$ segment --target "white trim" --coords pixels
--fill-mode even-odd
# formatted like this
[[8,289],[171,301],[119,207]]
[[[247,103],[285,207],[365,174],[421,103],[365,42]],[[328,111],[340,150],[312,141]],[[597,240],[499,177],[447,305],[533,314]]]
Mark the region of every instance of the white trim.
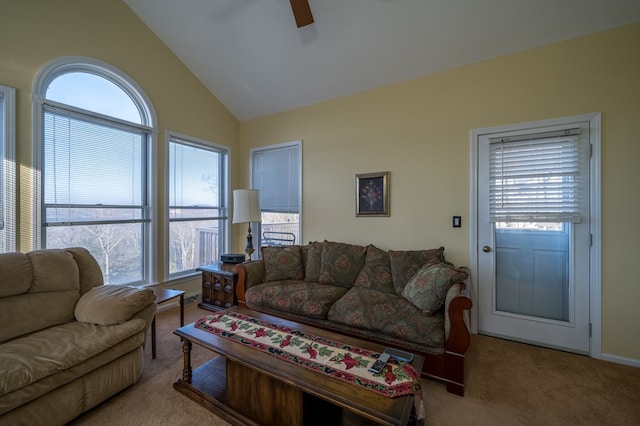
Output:
[[[592,146],[590,198],[590,230],[592,237],[592,246],[590,252],[590,320],[592,328],[592,336],[590,342],[590,356],[597,359],[602,358],[601,346],[602,342],[601,283],[601,247],[602,243],[601,232],[601,113],[594,113],[569,117],[485,128],[470,130],[470,209],[469,213],[470,221],[470,268],[473,276],[477,276],[478,270],[478,221],[477,217],[478,189],[478,143],[481,136],[501,132],[508,132],[525,128],[548,127],[577,122],[589,122],[590,132],[590,142]],[[470,317],[470,328],[472,333],[478,333],[478,318],[477,303],[474,303]],[[472,298],[478,294],[478,279],[473,279]]]
[[640,359],[628,358],[615,355],[607,354],[606,353],[601,356],[601,360],[620,364],[640,368]]
[[589,118],[592,150],[590,175],[592,179],[590,189],[591,194],[590,205],[590,228],[592,239],[592,245],[590,253],[590,315],[592,331],[591,342],[591,358],[602,359],[602,306],[601,273],[602,254],[601,213],[602,209],[601,202],[601,135],[602,131],[601,122],[601,112],[585,116]]
[[3,122],[4,133],[0,142],[4,144],[4,158],[0,158],[4,163],[4,180],[2,178],[4,195],[1,199],[5,202],[3,208],[4,212],[5,229],[13,231],[10,235],[7,231],[5,242],[5,250],[8,252],[16,251],[16,241],[18,232],[17,228],[16,205],[16,181],[17,177],[16,158],[16,89],[8,86],[0,85],[0,91],[3,95],[4,101],[4,116],[0,118]]
[[303,195],[302,191],[303,185],[303,140],[296,140],[292,141],[269,145],[252,148],[250,150],[249,179],[249,187],[253,188],[253,152],[290,147],[299,147],[299,159],[300,177],[298,198],[299,200],[299,217],[298,221],[299,223],[298,227],[299,239],[298,244],[302,244],[303,240],[303,228],[302,224],[303,212]]
[[165,159],[164,165],[165,179],[165,184],[164,191],[165,199],[163,223],[164,233],[163,256],[165,266],[163,272],[164,277],[162,282],[167,283],[176,281],[194,279],[200,275],[193,270],[171,275],[169,272],[169,221],[168,217],[169,209],[169,159],[170,155],[169,148],[170,138],[174,137],[206,147],[210,147],[224,151],[223,167],[220,184],[224,189],[222,193],[222,205],[226,212],[227,219],[221,230],[224,233],[223,238],[224,243],[220,250],[224,253],[229,251],[230,243],[230,215],[231,210],[229,205],[230,195],[230,165],[231,148],[227,146],[166,129],[164,133]]
[[144,125],[153,128],[157,126],[156,114],[150,99],[139,85],[132,78],[122,71],[110,64],[95,58],[80,56],[65,56],[53,60],[46,64],[38,73],[34,81],[33,100],[34,103],[44,103],[44,94],[50,83],[56,78],[63,74],[71,72],[80,72],[91,73],[106,79],[122,89],[126,93],[127,93],[139,110]]
[[[156,260],[158,256],[156,224],[158,219],[157,189],[158,168],[157,164],[158,150],[156,141],[158,137],[158,125],[157,116],[150,99],[139,85],[127,74],[110,64],[95,58],[80,56],[66,56],[54,59],[43,66],[34,79],[32,95],[32,119],[33,127],[32,131],[33,191],[33,249],[41,249],[42,241],[41,237],[42,231],[42,176],[41,171],[43,166],[42,149],[41,144],[43,136],[43,113],[46,91],[50,83],[59,76],[71,72],[86,72],[105,78],[123,90],[131,99],[139,110],[142,123],[135,125],[150,131],[147,137],[147,147],[148,157],[146,165],[147,195],[149,199],[150,218],[151,222],[146,226],[144,254],[145,258],[143,284],[157,283],[157,273]],[[115,118],[116,123],[124,121]],[[102,114],[93,114],[98,117]],[[69,109],[80,110],[72,107]]]

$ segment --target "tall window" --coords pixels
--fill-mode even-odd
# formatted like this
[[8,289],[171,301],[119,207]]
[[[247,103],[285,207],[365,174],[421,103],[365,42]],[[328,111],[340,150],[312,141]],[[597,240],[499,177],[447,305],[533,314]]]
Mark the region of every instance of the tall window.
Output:
[[251,153],[252,188],[260,191],[260,205],[262,214],[261,231],[258,236],[258,245],[288,245],[301,243],[301,233],[302,141],[274,145],[253,149]]
[[227,228],[228,224],[226,203],[227,197],[227,166],[228,150],[202,141],[197,141],[190,138],[168,133],[169,168],[167,173],[169,182],[168,207],[168,277],[172,278],[193,272],[196,268],[219,260],[220,254],[227,249]]
[[99,262],[107,284],[138,284],[150,281],[151,237],[150,158],[153,113],[145,95],[127,76],[107,64],[86,58],[64,58],[47,65],[38,76],[34,93],[39,93],[42,98],[36,105],[40,127],[37,168],[42,171],[39,183],[40,195],[40,245],[46,248],[82,246],[88,249]]
[[11,252],[16,250],[15,199],[15,181],[16,177],[15,160],[15,89],[0,85],[0,253]]

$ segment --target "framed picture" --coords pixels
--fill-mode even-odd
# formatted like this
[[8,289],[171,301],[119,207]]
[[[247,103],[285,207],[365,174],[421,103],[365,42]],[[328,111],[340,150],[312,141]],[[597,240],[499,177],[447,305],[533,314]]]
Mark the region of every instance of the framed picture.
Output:
[[364,216],[378,217],[381,216],[389,216],[389,172],[379,172],[375,173],[356,174],[355,179],[356,217]]

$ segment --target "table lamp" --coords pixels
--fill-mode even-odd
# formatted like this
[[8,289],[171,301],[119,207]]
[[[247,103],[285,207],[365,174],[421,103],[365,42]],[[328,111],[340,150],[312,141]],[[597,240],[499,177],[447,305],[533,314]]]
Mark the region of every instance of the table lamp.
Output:
[[258,190],[252,189],[238,189],[233,191],[234,206],[232,223],[248,223],[248,232],[245,250],[249,261],[251,260],[251,256],[254,251],[251,232],[251,222],[261,222],[261,214],[259,202],[259,194]]

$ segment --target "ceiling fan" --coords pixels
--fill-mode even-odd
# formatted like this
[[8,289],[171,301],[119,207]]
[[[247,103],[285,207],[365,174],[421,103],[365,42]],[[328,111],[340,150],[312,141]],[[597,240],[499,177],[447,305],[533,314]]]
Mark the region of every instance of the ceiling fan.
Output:
[[290,0],[291,5],[292,9],[296,22],[298,28],[308,25],[313,23],[314,21],[308,1],[309,0]]

